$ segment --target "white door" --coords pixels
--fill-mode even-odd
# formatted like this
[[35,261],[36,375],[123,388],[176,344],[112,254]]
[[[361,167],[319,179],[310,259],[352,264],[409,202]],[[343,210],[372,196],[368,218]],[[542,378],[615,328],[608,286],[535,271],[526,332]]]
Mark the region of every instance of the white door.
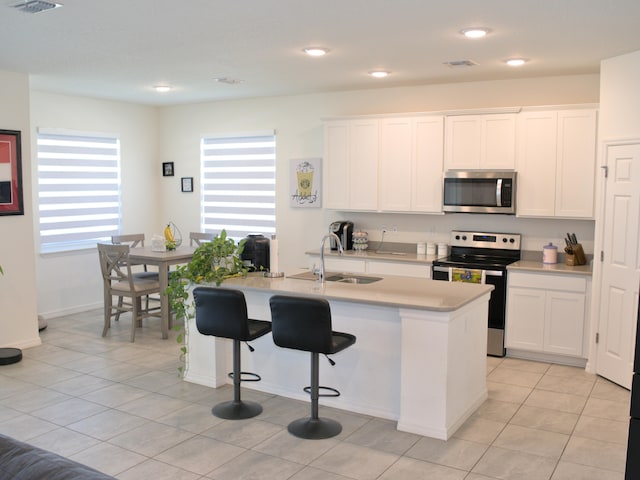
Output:
[[599,319],[599,342],[597,346],[597,373],[629,389],[632,379],[640,273],[640,143],[631,145],[611,145],[607,147],[606,158],[609,173],[605,184],[604,225],[603,249],[604,253]]

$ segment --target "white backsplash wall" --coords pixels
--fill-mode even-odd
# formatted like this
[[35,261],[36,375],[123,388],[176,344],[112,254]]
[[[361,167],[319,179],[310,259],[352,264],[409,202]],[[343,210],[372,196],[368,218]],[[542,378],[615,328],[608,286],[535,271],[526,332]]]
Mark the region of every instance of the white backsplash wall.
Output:
[[[364,213],[328,211],[329,220],[327,224],[334,220],[353,220],[356,230],[368,231],[370,241],[380,242],[383,224],[386,228],[385,241],[403,243],[432,242],[449,242],[451,230],[481,231],[507,233],[518,233],[522,235],[522,249],[542,252],[543,246],[551,242],[562,250],[565,244],[563,239],[567,232],[575,233],[587,254],[593,253],[594,235],[594,220],[584,220],[521,218],[509,215],[467,214],[427,215],[413,214]],[[398,232],[393,232],[394,226]]]

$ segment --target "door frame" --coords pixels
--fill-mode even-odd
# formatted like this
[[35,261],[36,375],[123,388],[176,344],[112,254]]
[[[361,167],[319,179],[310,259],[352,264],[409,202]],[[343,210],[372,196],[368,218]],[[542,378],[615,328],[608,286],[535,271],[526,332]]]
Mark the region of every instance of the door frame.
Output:
[[585,370],[590,373],[597,373],[597,345],[595,340],[600,328],[600,312],[602,281],[602,263],[600,259],[600,253],[603,249],[604,237],[605,205],[606,181],[603,168],[607,166],[607,155],[610,147],[640,144],[640,137],[623,137],[625,138],[603,139],[598,143],[599,149],[597,162],[596,189],[594,255],[592,278],[592,289],[590,315],[589,354]]

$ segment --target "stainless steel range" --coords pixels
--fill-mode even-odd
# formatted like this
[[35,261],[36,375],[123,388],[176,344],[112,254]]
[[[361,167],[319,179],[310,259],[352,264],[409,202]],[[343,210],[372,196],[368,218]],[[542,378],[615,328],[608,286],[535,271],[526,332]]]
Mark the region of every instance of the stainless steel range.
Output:
[[448,281],[462,279],[483,281],[494,286],[489,303],[488,334],[487,354],[494,356],[505,356],[504,339],[507,275],[507,265],[519,260],[521,253],[520,247],[521,239],[520,234],[452,231],[450,243],[451,247],[449,256],[433,262],[432,275],[433,280],[443,280]]

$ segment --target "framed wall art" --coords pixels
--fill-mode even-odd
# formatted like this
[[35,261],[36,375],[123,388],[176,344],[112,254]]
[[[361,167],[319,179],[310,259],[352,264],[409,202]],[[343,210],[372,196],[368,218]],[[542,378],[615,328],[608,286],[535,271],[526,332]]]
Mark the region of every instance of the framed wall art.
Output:
[[292,159],[290,162],[290,207],[315,208],[321,208],[322,178],[322,162],[321,158],[307,158],[305,159]]
[[174,176],[174,162],[163,162],[162,164],[162,168],[163,176]]
[[184,192],[193,192],[193,177],[182,177],[181,180],[181,191]]
[[0,130],[0,215],[24,215],[22,181],[21,154],[21,132],[10,130]]

